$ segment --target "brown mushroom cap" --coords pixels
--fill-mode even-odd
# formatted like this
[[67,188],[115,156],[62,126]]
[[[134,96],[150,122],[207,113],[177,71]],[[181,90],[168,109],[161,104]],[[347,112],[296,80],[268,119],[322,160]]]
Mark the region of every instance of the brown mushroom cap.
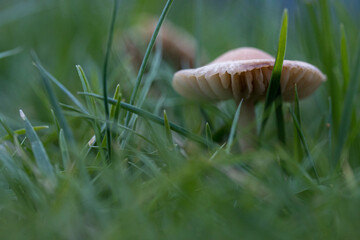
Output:
[[[234,98],[237,102],[244,98],[254,101],[264,99],[269,84],[275,60],[272,56],[260,50],[254,48],[242,47],[228,52],[220,56],[208,65],[195,69],[187,69],[176,72],[173,78],[173,85],[175,90],[182,95],[189,98],[203,100],[224,100]],[[305,62],[297,61],[284,60],[280,83],[282,95],[284,101],[294,101],[294,86],[296,83],[300,100],[310,95],[326,80],[326,76],[316,67]]]
[[[169,20],[165,20],[162,25],[156,42],[161,41],[162,45],[164,59],[166,59],[173,63],[178,70],[182,66],[193,67],[195,59],[196,49],[196,41],[193,36],[183,29],[174,24]],[[139,46],[145,47],[149,42],[158,23],[158,18],[152,16],[144,15],[140,17],[139,23],[128,32],[129,36],[124,38],[124,42],[128,51],[136,58],[135,61],[140,62],[135,65],[140,65],[142,60],[143,54],[139,50]]]

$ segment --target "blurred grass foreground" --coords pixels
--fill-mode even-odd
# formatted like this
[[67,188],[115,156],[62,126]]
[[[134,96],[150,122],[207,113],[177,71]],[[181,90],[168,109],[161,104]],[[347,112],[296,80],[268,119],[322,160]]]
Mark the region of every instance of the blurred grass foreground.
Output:
[[[288,0],[278,1],[254,0],[113,0],[96,1],[82,0],[0,0],[0,239],[359,239],[360,173],[360,108],[355,104],[359,101],[360,61],[360,2],[356,0]],[[264,103],[256,104],[256,120],[252,123],[257,133],[251,136],[255,144],[252,150],[241,151],[238,143],[248,129],[237,125],[237,118],[243,113],[233,101],[203,102],[185,99],[174,91],[171,84],[174,72],[183,68],[202,66],[228,50],[244,46],[256,47],[276,56],[278,49],[287,46],[285,58],[305,61],[317,66],[328,78],[311,97],[299,102],[281,104],[284,123],[279,123],[278,107],[271,110],[266,128],[260,130]],[[159,29],[170,29],[169,37],[177,36],[174,43],[163,35],[156,36]],[[282,18],[284,8],[288,8],[288,26]],[[278,141],[279,124],[283,129],[284,139]]]

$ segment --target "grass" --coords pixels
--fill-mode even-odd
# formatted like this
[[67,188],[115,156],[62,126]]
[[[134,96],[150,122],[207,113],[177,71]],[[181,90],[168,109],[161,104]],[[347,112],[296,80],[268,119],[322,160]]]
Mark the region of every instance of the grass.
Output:
[[[105,1],[100,4],[92,1],[29,1],[30,10],[25,11],[20,0],[5,0],[0,9],[0,35],[0,75],[0,239],[240,239],[321,239],[356,239],[360,237],[356,207],[359,203],[360,158],[359,111],[356,103],[359,98],[360,30],[358,26],[360,5],[355,0],[274,2],[254,1],[199,1],[119,1],[118,9],[115,1]],[[209,60],[229,49],[246,45],[257,47],[277,56],[266,103],[257,104],[256,125],[261,129],[259,136],[252,136],[259,143],[254,150],[241,152],[236,143],[242,136],[236,132],[241,105],[236,106],[232,101],[205,103],[186,99],[178,95],[171,86],[172,75],[177,70],[166,58],[165,45],[156,39],[164,19],[170,19],[195,35],[202,47],[197,47],[197,66],[207,56]],[[281,66],[286,49],[286,59],[300,59],[316,65],[327,75],[327,81],[309,98],[300,100],[296,85],[294,103],[278,101]],[[159,21],[152,38],[141,52],[144,57],[138,70],[132,65],[121,38],[144,12],[155,14]],[[275,114],[266,114],[272,104],[276,106]],[[119,15],[109,20],[116,9]],[[107,159],[111,147],[111,162]]]

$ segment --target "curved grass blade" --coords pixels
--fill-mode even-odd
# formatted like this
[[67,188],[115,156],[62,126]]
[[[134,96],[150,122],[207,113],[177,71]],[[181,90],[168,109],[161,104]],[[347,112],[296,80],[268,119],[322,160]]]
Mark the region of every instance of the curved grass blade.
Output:
[[34,130],[31,124],[26,117],[22,110],[20,110],[20,115],[21,117],[24,121],[27,138],[29,139],[33,153],[39,169],[40,169],[40,171],[46,175],[51,177],[55,177],[53,169],[53,167],[51,164],[47,154],[43,145],[38,136]]
[[263,112],[260,132],[260,136],[263,133],[271,111],[271,105],[277,100],[278,102],[277,107],[276,114],[278,125],[278,136],[281,141],[285,143],[285,130],[283,120],[281,93],[280,83],[282,68],[286,50],[287,40],[288,18],[288,12],[286,8],[283,13],[282,24],[279,39],[277,55],[271,77],[269,85],[267,92],[266,99]]
[[[92,90],[89,82],[86,76],[84,71],[80,65],[76,65],[77,72],[81,82],[83,90],[86,92],[92,92]],[[95,114],[96,114],[96,105],[94,99],[90,99],[86,98],[87,104],[89,109],[91,109],[91,112]]]
[[[155,41],[160,30],[162,24],[172,4],[173,0],[168,0],[162,12],[154,32],[148,45],[147,48],[146,52],[139,70],[135,85],[132,92],[129,104],[134,105],[135,100],[141,81],[145,71],[146,66],[150,56],[151,51],[155,43]],[[130,113],[127,113],[125,121],[125,125],[128,126],[130,119]]]
[[[22,135],[26,134],[26,132],[25,128],[23,128],[21,129],[15,130],[12,132],[11,133],[11,135],[9,134],[2,137],[1,140],[6,140],[13,139],[14,135]],[[47,129],[50,127],[45,125],[44,125],[42,126],[34,126],[33,129],[35,131],[44,130],[42,129]],[[11,128],[10,130],[11,132]]]
[[[63,114],[55,94],[50,83],[48,79],[51,79],[51,77],[42,66],[35,52],[32,52],[32,58],[40,72],[43,82],[44,85],[51,105],[62,129],[64,129],[64,132],[65,136],[69,142],[74,143],[75,141],[71,130],[67,123],[67,122]],[[63,89],[67,91],[69,90],[65,89]],[[81,103],[79,107],[82,106]],[[69,94],[73,96],[71,93]],[[76,99],[75,96],[74,99]],[[85,112],[87,112],[86,109]]]
[[[158,124],[163,125],[164,125],[164,119],[157,116],[149,112],[145,111],[140,108],[131,105],[127,103],[121,102],[120,107],[126,110],[136,114],[144,118],[146,118]],[[173,123],[169,122],[170,128],[174,131],[195,141],[204,145],[210,144],[212,147],[215,143],[208,143],[203,137],[196,135],[185,129]],[[103,96],[96,94],[92,93],[88,93],[80,92],[78,94],[84,95],[102,100]],[[115,104],[118,102],[114,99],[108,98],[109,103],[111,104]]]
[[0,59],[15,55],[21,52],[22,50],[22,48],[21,47],[17,47],[17,48],[10,50],[2,52],[0,52]]
[[235,113],[232,124],[230,132],[226,146],[226,149],[225,149],[227,153],[231,153],[230,152],[233,142],[235,136],[238,123],[238,121],[240,116],[240,112],[243,100],[244,99],[242,99],[239,104]]
[[302,144],[306,155],[311,164],[313,168],[314,173],[318,183],[320,182],[319,180],[319,176],[316,168],[315,163],[310,153],[307,142],[301,129],[300,124],[295,114],[291,108],[289,106],[289,111],[292,116],[293,120]]
[[111,133],[109,121],[110,121],[110,114],[108,102],[107,87],[107,74],[108,64],[113,37],[115,22],[116,19],[119,2],[118,0],[114,0],[114,3],[113,10],[108,39],[105,58],[104,62],[103,71],[103,84],[104,106],[105,110],[106,128],[106,133],[107,155],[107,160],[111,162]]
[[32,52],[32,57],[36,67],[37,67],[43,79],[45,78],[47,82],[48,80],[52,81],[56,86],[58,86],[63,93],[71,100],[72,100],[74,104],[78,106],[82,111],[88,113],[86,109],[76,97],[61,83],[52,75],[43,67],[37,56],[35,52]]
[[8,134],[7,136],[12,139],[13,139],[14,135],[13,136],[13,131],[9,128],[11,127],[8,127],[6,123],[0,118],[0,123]]

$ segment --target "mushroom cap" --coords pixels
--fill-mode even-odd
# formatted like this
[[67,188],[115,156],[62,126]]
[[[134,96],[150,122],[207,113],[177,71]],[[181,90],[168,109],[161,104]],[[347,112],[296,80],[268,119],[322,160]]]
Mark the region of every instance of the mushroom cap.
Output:
[[[173,78],[173,86],[176,91],[182,95],[191,99],[206,100],[224,100],[234,98],[237,102],[244,98],[254,101],[260,100],[265,98],[275,61],[272,56],[260,50],[254,48],[242,47],[228,52],[220,56],[212,62],[205,66],[195,69],[187,69],[176,72]],[[316,67],[307,63],[299,61],[284,60],[280,83],[281,87],[282,97],[284,101],[294,101],[294,86],[297,85],[298,94],[300,99],[304,98],[310,95],[326,80],[326,76]]]
[[[166,19],[163,23],[161,27],[157,38],[157,42],[161,41],[162,45],[163,53],[165,59],[170,60],[179,70],[182,66],[193,67],[196,51],[196,41],[193,36],[183,29],[174,24],[169,20]],[[139,66],[142,60],[143,55],[138,49],[140,46],[145,47],[150,40],[159,20],[155,16],[143,15],[140,19],[139,23],[129,31],[129,37],[124,39],[124,43],[131,54],[135,55]]]

